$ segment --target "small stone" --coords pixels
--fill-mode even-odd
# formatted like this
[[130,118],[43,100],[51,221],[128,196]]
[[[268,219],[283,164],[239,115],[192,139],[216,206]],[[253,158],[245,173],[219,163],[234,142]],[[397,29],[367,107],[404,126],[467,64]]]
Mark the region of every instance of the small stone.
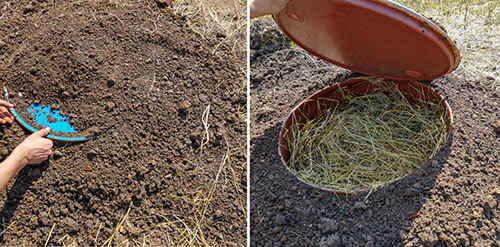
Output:
[[320,226],[322,233],[336,232],[339,229],[338,224],[336,220],[325,218],[321,218],[321,222],[323,222]]
[[280,240],[283,244],[284,243],[288,241],[288,238],[284,235],[283,235]]
[[285,225],[286,223],[286,218],[284,216],[280,215],[276,215],[275,220],[275,224],[278,225]]
[[28,13],[34,11],[34,7],[35,8],[32,2],[28,3],[24,8],[24,13]]
[[9,153],[8,149],[4,147],[0,147],[0,156],[3,157],[7,156]]
[[159,5],[169,5],[171,4],[173,0],[156,0],[156,3]]
[[67,208],[62,208],[61,210],[61,214],[64,215],[68,215],[69,211]]
[[391,205],[391,201],[392,202],[390,198],[388,197],[386,198],[385,199],[385,203],[386,207],[387,205]]
[[182,102],[178,104],[178,106],[179,110],[186,111],[191,107],[191,103],[188,101],[182,101]]
[[491,192],[490,190],[490,194],[493,195],[500,195],[500,188],[494,188]]
[[422,189],[423,186],[422,185],[420,182],[418,182],[413,185],[413,189],[418,191]]
[[133,236],[139,236],[142,231],[141,229],[133,225],[130,225],[127,229],[128,233]]
[[94,225],[94,222],[90,219],[88,219],[85,223],[85,224],[87,228],[87,229],[91,229]]
[[114,104],[116,103],[114,103],[110,101],[110,102],[105,103],[105,110],[109,112],[113,110],[113,107],[114,109],[116,105]]
[[368,241],[367,241],[365,245],[365,247],[374,247],[375,245],[374,241],[372,240]]
[[207,102],[208,100],[208,96],[204,94],[200,94],[199,97],[200,101],[203,102]]
[[432,167],[436,168],[439,164],[437,160],[432,160],[431,163]]
[[70,229],[74,231],[78,229],[78,225],[73,219],[68,217],[63,220],[63,223]]
[[490,213],[493,209],[497,207],[497,203],[496,198],[495,198],[492,196],[487,196],[487,197],[484,202],[483,207],[485,211],[485,212]]
[[400,239],[405,239],[407,235],[407,232],[406,231],[401,229],[399,232],[399,235]]
[[93,136],[97,135],[100,131],[100,129],[99,128],[95,126],[95,127],[88,128],[86,131],[87,132],[89,136]]
[[292,186],[291,189],[292,191],[296,191],[297,190],[297,186]]
[[98,153],[94,150],[90,150],[87,152],[87,156],[91,158],[92,158],[98,155]]
[[62,157],[63,157],[63,153],[61,151],[57,150],[55,150],[53,154],[54,159],[58,159]]
[[123,234],[117,233],[115,236],[115,243],[120,243],[120,246],[123,242],[124,244],[127,240],[127,239]]
[[432,233],[421,233],[423,234],[419,234],[419,236],[421,239],[423,245],[426,246],[434,246],[438,243],[439,239],[438,240],[437,236]]
[[48,217],[39,217],[39,224],[45,226],[49,225],[49,221]]
[[275,227],[272,229],[272,233],[276,234],[281,232],[282,231],[282,227],[276,226],[278,227]]
[[335,234],[324,237],[322,237],[319,244],[320,247],[332,247],[341,246],[342,242],[341,238],[339,235]]
[[492,123],[492,125],[496,133],[500,133],[500,119],[495,121]]
[[107,84],[108,88],[110,88],[114,86],[115,84],[115,82],[113,80],[109,79],[108,81],[107,79]]
[[52,214],[53,216],[58,217],[60,214],[60,210],[56,208],[53,208],[52,210]]
[[223,216],[223,212],[221,210],[217,209],[215,212],[215,216],[218,218]]

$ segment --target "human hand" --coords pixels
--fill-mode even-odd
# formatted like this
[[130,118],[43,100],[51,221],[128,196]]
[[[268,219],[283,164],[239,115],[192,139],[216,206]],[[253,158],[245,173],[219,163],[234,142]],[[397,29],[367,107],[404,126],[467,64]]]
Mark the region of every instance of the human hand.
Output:
[[7,123],[12,124],[13,122],[14,117],[12,115],[9,111],[8,108],[14,107],[13,106],[13,105],[4,100],[0,100],[0,124],[5,124]]
[[249,4],[250,12],[250,18],[254,18],[266,15],[274,14],[278,13],[285,8],[287,4],[290,0],[250,0],[250,6]]
[[44,137],[50,132],[50,128],[45,128],[41,130],[32,134],[28,137],[18,146],[13,151],[12,155],[19,159],[21,165],[24,166],[28,164],[38,164],[48,159],[48,156],[52,154],[53,141]]

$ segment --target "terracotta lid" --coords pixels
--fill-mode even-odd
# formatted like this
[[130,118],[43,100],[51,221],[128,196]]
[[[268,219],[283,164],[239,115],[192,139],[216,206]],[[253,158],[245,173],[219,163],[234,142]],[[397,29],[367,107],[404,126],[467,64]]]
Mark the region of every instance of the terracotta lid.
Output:
[[281,30],[297,44],[314,55],[334,64],[359,73],[397,80],[431,80],[444,75],[456,69],[460,61],[460,56],[455,44],[441,28],[428,19],[398,4],[389,1],[381,0],[291,0],[285,9],[273,17]]

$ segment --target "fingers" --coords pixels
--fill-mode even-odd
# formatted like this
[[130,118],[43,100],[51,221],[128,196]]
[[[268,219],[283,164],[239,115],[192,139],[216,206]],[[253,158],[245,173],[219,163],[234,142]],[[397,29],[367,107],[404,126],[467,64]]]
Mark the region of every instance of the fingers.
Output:
[[50,154],[46,153],[48,154],[41,154],[37,156],[32,158],[29,162],[28,164],[33,165],[35,164],[39,164],[48,159],[48,158]]
[[0,106],[3,106],[11,108],[15,106],[14,105],[9,103],[8,102],[4,100],[0,100]]
[[49,134],[51,129],[49,127],[45,127],[47,128],[42,129],[35,133],[33,134],[41,137],[44,137]]
[[4,117],[0,115],[0,124],[5,124],[7,123],[12,124],[13,122],[13,120],[9,117]]
[[4,107],[0,107],[0,124],[4,124],[7,123],[12,124],[13,122],[13,117],[9,111]]
[[52,141],[48,140],[50,141],[46,143],[49,145],[45,145],[44,143],[44,147],[40,150],[35,151],[35,153],[29,158],[28,163],[29,164],[39,164],[46,160],[48,160],[49,156],[53,154],[52,145]]
[[49,139],[45,139],[47,142],[47,148],[48,148],[50,152],[52,152],[53,142],[53,141]]

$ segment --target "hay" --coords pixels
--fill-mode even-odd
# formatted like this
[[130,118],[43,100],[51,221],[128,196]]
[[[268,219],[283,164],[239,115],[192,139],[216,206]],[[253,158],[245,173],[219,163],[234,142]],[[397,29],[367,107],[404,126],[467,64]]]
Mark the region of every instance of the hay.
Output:
[[352,95],[348,92],[344,92],[345,100],[343,104],[334,109],[330,109],[315,119],[303,124],[292,124],[288,137],[288,146],[290,153],[290,158],[287,163],[290,169],[298,176],[309,183],[338,191],[347,192],[366,189],[371,189],[403,177],[422,166],[439,151],[446,141],[448,124],[449,120],[444,105],[425,102],[419,102],[410,104],[393,82],[385,84],[370,95],[358,96]]

